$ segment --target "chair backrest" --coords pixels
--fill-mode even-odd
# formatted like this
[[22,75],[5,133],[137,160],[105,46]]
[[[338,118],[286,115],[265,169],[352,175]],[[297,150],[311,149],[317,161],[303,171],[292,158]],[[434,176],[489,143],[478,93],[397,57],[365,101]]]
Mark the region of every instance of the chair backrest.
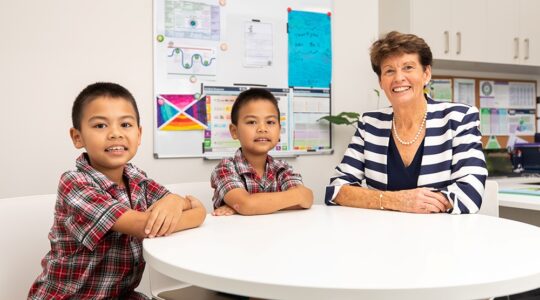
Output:
[[480,209],[478,213],[480,214],[494,216],[499,218],[499,206],[498,193],[499,187],[497,182],[493,180],[486,180],[484,194],[482,200],[482,204]]
[[42,271],[40,261],[50,249],[48,234],[53,223],[56,194],[43,195],[30,196],[0,199],[0,208],[5,212],[0,219],[0,228],[3,228],[3,233],[1,238],[2,244],[0,248],[0,299],[26,299],[30,287],[33,282]]
[[213,190],[209,181],[204,181],[202,182],[189,182],[173,184],[165,185],[166,188],[171,192],[177,194],[181,196],[190,195],[194,196],[202,202],[206,209],[209,214],[213,209],[212,198],[213,194]]
[[[0,228],[5,229],[1,239],[2,245],[0,249],[0,299],[25,299],[32,283],[42,271],[41,260],[50,249],[48,234],[54,220],[54,208],[56,201],[56,194],[30,196],[0,199],[0,207],[6,212],[0,219]],[[182,196],[192,195],[200,199],[209,213],[212,209],[212,200],[213,191],[209,182],[190,182],[185,183],[166,185],[169,190]],[[145,270],[141,283],[136,290],[150,296],[149,271]],[[184,287],[186,283],[178,283],[175,287]],[[175,286],[171,284],[166,287]]]

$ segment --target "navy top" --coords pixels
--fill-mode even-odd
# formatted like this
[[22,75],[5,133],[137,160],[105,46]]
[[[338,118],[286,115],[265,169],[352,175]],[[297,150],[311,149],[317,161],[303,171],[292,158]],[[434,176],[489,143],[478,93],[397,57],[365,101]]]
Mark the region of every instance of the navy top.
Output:
[[[487,172],[484,156],[482,152],[479,113],[477,108],[458,103],[442,102],[435,101],[426,96],[427,105],[426,130],[420,169],[420,173],[414,186],[436,189],[443,194],[453,204],[452,214],[473,213],[478,212],[482,199]],[[350,185],[363,186],[364,184],[369,188],[384,191],[388,189],[388,173],[389,143],[392,127],[392,120],[394,113],[392,106],[377,110],[363,113],[357,124],[357,129],[345,153],[341,162],[336,168],[329,184],[326,188],[325,201],[326,205],[337,205],[334,201],[343,186]]]
[[424,141],[423,139],[410,165],[405,167],[396,144],[392,135],[390,135],[390,140],[389,142],[387,166],[388,181],[387,190],[392,191],[404,190],[418,188],[418,178],[420,174],[421,162],[424,150]]

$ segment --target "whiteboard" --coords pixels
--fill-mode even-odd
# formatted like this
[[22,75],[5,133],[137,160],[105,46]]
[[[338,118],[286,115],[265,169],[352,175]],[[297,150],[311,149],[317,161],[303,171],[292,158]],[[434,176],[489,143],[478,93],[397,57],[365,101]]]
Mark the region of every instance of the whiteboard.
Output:
[[[204,117],[204,111],[212,109],[204,105],[204,86],[261,86],[274,89],[288,89],[288,37],[287,30],[288,14],[290,10],[308,11],[327,14],[331,12],[331,0],[275,1],[247,0],[209,0],[191,1],[169,0],[154,0],[153,45],[154,80],[154,96],[152,100],[154,108],[154,154],[155,158],[180,157],[195,157],[220,158],[232,154],[227,152],[204,152],[205,130],[209,128],[210,119]],[[285,151],[271,152],[277,156],[291,156],[305,154],[331,153],[331,144],[316,151],[291,147]],[[287,105],[292,106],[295,100],[292,95]],[[328,139],[330,142],[331,128],[328,123]],[[167,118],[175,118],[174,122],[166,123]],[[295,114],[291,113],[291,123]]]

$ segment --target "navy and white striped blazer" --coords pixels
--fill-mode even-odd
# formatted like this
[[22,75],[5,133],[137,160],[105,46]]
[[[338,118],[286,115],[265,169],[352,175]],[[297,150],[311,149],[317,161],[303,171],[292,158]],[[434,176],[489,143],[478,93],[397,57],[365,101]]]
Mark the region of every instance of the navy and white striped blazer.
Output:
[[[427,97],[426,133],[424,143],[424,149],[419,177],[417,183],[418,187],[427,187],[436,189],[443,193],[453,205],[452,214],[471,213],[476,213],[481,205],[487,173],[481,142],[481,134],[479,130],[479,114],[477,108],[457,103],[437,102]],[[370,189],[387,190],[387,156],[392,124],[393,112],[392,107],[382,109],[364,113],[358,123],[358,128],[349,145],[340,164],[335,168],[335,173],[326,189],[325,201],[327,205],[335,205],[334,200],[343,185],[360,185],[364,181]]]

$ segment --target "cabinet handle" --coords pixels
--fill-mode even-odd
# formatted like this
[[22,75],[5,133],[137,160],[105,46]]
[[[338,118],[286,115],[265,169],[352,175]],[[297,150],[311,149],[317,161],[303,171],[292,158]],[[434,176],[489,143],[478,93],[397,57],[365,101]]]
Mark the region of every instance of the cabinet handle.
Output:
[[525,38],[524,40],[525,48],[525,54],[524,59],[529,59],[529,38]]
[[456,53],[458,56],[461,52],[461,33],[459,32],[456,33],[457,43],[457,48]]
[[519,38],[515,37],[514,40],[514,59],[517,59],[519,56]]
[[449,33],[448,31],[444,31],[445,39],[445,48],[444,52],[445,54],[449,53]]

